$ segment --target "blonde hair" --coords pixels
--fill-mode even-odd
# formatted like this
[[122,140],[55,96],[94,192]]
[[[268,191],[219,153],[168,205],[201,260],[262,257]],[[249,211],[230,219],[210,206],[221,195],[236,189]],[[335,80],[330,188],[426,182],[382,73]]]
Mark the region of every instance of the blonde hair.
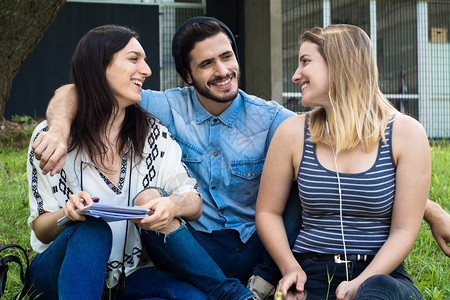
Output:
[[378,83],[378,71],[374,56],[370,39],[364,31],[358,27],[351,25],[331,25],[323,29],[316,27],[303,33],[301,37],[301,42],[308,41],[317,44],[319,51],[327,64],[329,72],[329,93],[334,109],[335,117],[328,120],[331,139],[328,135],[326,127],[326,114],[324,108],[317,108],[312,111],[309,123],[312,141],[316,143],[320,141],[330,146],[334,141],[339,140],[337,152],[344,150],[352,150],[361,142],[364,149],[368,151],[378,143],[381,137],[385,143],[384,131],[392,113],[396,110],[380,91]]

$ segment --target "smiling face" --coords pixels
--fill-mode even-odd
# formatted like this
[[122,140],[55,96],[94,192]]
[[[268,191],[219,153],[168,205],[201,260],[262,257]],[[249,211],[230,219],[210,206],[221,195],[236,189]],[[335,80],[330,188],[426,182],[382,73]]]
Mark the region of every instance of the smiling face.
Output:
[[190,69],[187,73],[187,77],[188,83],[193,85],[197,92],[200,102],[204,105],[206,109],[217,104],[228,107],[236,97],[238,92],[239,66],[233,51],[229,38],[223,32],[216,35],[196,43],[190,54]]
[[324,59],[320,53],[316,44],[308,41],[302,43],[299,52],[299,65],[292,77],[292,81],[300,85],[302,90],[302,104],[305,106],[321,106],[325,107],[331,104],[328,97],[329,86],[328,67]]
[[151,70],[145,60],[146,58],[144,50],[136,38],[131,38],[127,45],[122,49],[116,53],[111,63],[106,70],[106,75],[107,81],[120,107],[126,107],[133,104],[138,103],[141,99],[140,95],[145,78],[151,75]]

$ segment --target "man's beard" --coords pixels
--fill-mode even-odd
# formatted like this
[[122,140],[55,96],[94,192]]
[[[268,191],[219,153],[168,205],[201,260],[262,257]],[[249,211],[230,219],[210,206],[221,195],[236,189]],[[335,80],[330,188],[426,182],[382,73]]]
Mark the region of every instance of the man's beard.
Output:
[[[192,75],[192,84],[196,91],[202,96],[210,100],[220,103],[227,103],[233,101],[236,97],[238,93],[238,90],[237,87],[235,92],[229,95],[227,95],[223,97],[218,97],[212,94],[208,88],[199,83]],[[227,74],[227,78],[228,77],[233,77],[232,81],[233,80],[237,80],[239,83],[240,73],[235,74],[237,73],[232,73]],[[212,80],[207,83],[222,80],[226,77],[217,77]]]

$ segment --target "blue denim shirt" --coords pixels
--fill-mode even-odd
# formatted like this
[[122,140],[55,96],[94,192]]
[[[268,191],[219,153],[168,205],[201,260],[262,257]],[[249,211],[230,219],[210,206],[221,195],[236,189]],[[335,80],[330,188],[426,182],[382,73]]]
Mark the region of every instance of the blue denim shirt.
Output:
[[255,208],[260,179],[267,150],[274,133],[281,122],[295,114],[273,101],[268,102],[257,97],[248,95],[240,90],[234,102],[219,116],[215,116],[209,113],[200,103],[193,87],[171,89],[164,92],[146,90],[141,93],[141,105],[148,111],[160,120],[169,130],[182,148],[182,159],[191,174],[198,182],[198,188],[203,200],[203,213],[200,219],[189,223],[197,230],[207,232],[223,229],[234,229],[239,232],[241,240],[245,243],[255,231]]

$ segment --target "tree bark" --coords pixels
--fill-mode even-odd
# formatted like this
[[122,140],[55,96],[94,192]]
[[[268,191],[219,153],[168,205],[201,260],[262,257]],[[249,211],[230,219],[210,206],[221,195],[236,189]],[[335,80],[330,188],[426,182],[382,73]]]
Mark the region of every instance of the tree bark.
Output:
[[67,0],[1,0],[0,3],[0,121],[4,121],[4,112],[6,103],[10,94],[10,90],[13,80],[20,68],[39,42]]

